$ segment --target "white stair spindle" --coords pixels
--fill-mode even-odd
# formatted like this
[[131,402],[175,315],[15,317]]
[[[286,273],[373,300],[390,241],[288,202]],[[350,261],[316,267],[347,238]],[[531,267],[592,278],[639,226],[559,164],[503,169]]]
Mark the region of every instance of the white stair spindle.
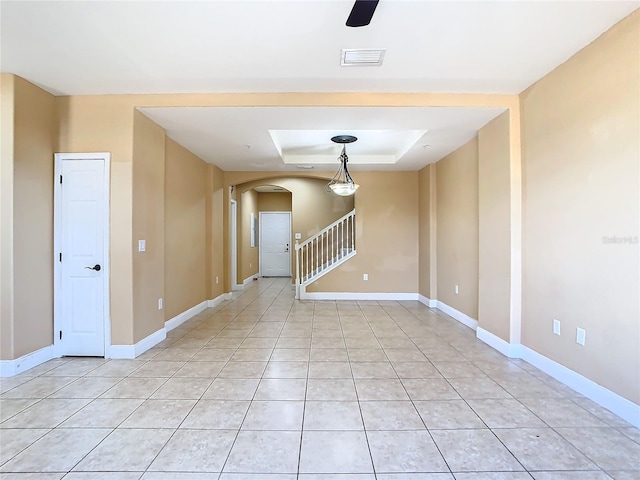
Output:
[[355,241],[354,236],[355,238],[354,231],[355,233],[354,225],[355,217],[351,217],[351,251],[355,250],[354,249]]
[[335,258],[334,253],[334,227],[332,227],[330,231],[331,233],[331,258],[333,259]]
[[304,299],[305,286],[347,260],[356,254],[355,245],[355,210],[353,210],[302,243],[296,242],[296,281],[298,285],[296,290]]

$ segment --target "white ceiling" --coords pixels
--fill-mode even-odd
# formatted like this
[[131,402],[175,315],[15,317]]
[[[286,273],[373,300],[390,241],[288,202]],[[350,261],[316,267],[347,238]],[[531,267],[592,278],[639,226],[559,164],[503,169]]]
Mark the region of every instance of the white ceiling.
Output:
[[[334,170],[341,147],[331,142],[330,137],[340,134],[354,134],[360,140],[346,146],[351,170],[418,170],[428,163],[437,161],[474,137],[478,129],[505,110],[497,108],[411,107],[199,107],[165,108],[140,108],[143,113],[165,128],[169,136],[206,161],[217,165],[225,171],[248,170],[267,170],[296,171],[298,165],[311,165],[320,170]],[[395,163],[381,163],[369,156],[386,155],[401,158]],[[293,164],[284,163],[280,152],[301,155]],[[275,143],[270,130],[278,133]],[[414,131],[427,131],[422,135],[416,136]]]
[[[344,25],[354,0],[283,0],[152,1],[0,1],[0,71],[16,74],[58,95],[99,94],[231,92],[379,92],[519,93],[601,34],[640,5],[640,1],[591,0],[431,1],[381,0],[370,26],[353,29]],[[226,170],[296,169],[284,163],[279,152],[306,155],[316,149],[331,157],[328,133],[351,134],[358,131],[362,140],[347,148],[355,170],[358,155],[403,155],[395,164],[363,159],[364,168],[412,170],[442,157],[472,137],[476,130],[500,112],[489,109],[264,108],[246,109],[144,109],[145,113],[165,127],[171,136],[198,155]],[[382,67],[339,67],[342,48],[386,48]]]

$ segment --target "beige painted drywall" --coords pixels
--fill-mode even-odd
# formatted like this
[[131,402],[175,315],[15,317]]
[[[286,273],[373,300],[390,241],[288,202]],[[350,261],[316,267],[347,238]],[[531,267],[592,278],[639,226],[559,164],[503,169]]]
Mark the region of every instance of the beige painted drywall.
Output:
[[258,273],[259,267],[258,263],[259,259],[257,240],[252,247],[252,232],[251,227],[252,217],[257,229],[258,221],[258,214],[257,193],[254,189],[250,189],[239,192],[238,201],[238,223],[238,232],[237,236],[238,240],[238,276],[237,280],[239,284]]
[[[356,245],[357,255],[309,286],[307,292],[372,292],[395,293],[417,293],[419,277],[418,252],[419,237],[418,224],[418,200],[419,180],[416,172],[354,172],[353,177],[360,186],[354,197],[356,213]],[[363,280],[363,273],[368,273],[368,281]]]
[[134,104],[129,96],[74,96],[74,97],[56,97],[59,126],[58,151],[75,153],[88,152],[109,152],[111,157],[110,222],[110,295],[111,333],[112,343],[116,345],[133,345],[133,275],[132,271],[134,244],[132,234],[132,172]]
[[207,285],[208,299],[213,300],[225,293],[225,280],[224,271],[226,259],[224,249],[224,240],[229,228],[225,228],[224,217],[224,193],[223,172],[217,167],[213,165],[207,165],[207,175],[206,246],[207,250],[206,263],[208,267],[207,274]]
[[437,226],[436,175],[436,164],[430,164],[419,171],[419,266],[419,293],[430,300],[437,300]]
[[509,131],[509,112],[505,112],[478,131],[478,216],[479,220],[478,241],[478,326],[486,330],[508,342],[510,341],[510,298],[511,272],[510,249],[511,234],[510,207],[510,154]]
[[13,299],[13,194],[14,134],[14,94],[15,76],[10,74],[0,74],[0,360],[10,360],[14,358],[14,329],[13,322],[14,318]]
[[[639,254],[640,184],[640,12],[636,11],[522,94],[524,175],[524,265],[523,294],[523,344],[640,405],[640,313]],[[584,347],[576,343],[576,327],[586,329],[586,343]],[[561,336],[552,335],[552,321],[555,317],[562,322]],[[620,237],[623,243],[606,243],[607,237]]]
[[13,209],[13,289],[14,357],[16,358],[52,344],[53,340],[53,175],[54,166],[53,157],[57,132],[54,96],[21,78],[15,77],[14,106]]
[[[477,320],[478,308],[478,144],[477,137],[472,140],[440,161],[436,165],[437,187],[437,288],[438,300]],[[459,293],[455,295],[455,285],[459,286]]]
[[165,246],[165,306],[164,319],[168,320],[208,299],[207,294],[207,272],[209,263],[207,263],[207,229],[211,224],[206,222],[207,208],[207,199],[211,188],[209,170],[206,163],[170,138],[166,136],[165,161],[165,219],[164,224]]
[[258,211],[273,212],[290,212],[292,209],[292,196],[291,192],[258,192]]
[[[165,315],[159,308],[158,300],[164,297],[165,285],[165,231],[164,227],[165,185],[165,132],[163,128],[138,111],[134,115],[132,178],[132,214],[133,226],[132,230],[133,258],[133,339],[135,343],[164,327]],[[147,242],[145,252],[138,252],[138,241],[143,239]]]

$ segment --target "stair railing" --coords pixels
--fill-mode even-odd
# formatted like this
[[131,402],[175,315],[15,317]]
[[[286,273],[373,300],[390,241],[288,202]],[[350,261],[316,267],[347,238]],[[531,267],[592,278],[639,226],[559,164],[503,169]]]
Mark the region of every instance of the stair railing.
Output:
[[296,286],[309,283],[347,255],[355,251],[355,209],[354,209],[302,243],[295,242],[296,256]]

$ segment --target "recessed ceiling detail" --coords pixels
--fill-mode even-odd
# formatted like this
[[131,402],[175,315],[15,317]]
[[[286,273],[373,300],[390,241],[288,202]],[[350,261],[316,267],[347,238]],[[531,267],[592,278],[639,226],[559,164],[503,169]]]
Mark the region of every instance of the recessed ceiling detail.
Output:
[[[363,170],[387,171],[391,170],[414,171],[439,160],[476,136],[479,129],[506,110],[504,108],[422,107],[147,107],[138,109],[164,128],[169,136],[204,160],[226,171],[297,171],[299,165],[315,166],[315,171],[333,171],[337,166],[341,147],[330,140],[333,136],[347,134],[357,136],[359,141],[349,145],[349,169],[354,171]],[[426,150],[424,144],[432,145]]]
[[[349,146],[349,165],[378,165],[383,164],[392,165],[397,163],[427,132],[426,130],[348,130],[348,134],[356,136],[359,141]],[[270,135],[285,164],[336,164],[342,147],[334,143],[330,139],[338,134],[336,130],[269,130]]]

